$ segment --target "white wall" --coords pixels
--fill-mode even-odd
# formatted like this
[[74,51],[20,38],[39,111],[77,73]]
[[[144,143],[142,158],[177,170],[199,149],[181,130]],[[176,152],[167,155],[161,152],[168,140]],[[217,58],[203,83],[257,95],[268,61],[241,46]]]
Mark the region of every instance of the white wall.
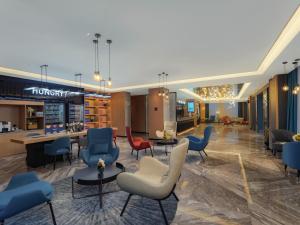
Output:
[[232,117],[238,117],[238,103],[236,103],[233,105],[232,105],[228,103],[209,103],[209,114],[212,115],[216,115],[216,112],[219,112],[219,117],[227,116]]

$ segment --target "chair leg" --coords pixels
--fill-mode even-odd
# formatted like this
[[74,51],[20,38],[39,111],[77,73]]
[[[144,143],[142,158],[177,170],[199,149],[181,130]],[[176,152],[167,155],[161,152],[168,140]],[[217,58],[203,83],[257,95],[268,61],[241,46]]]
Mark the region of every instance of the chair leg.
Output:
[[300,174],[300,170],[297,170],[298,184],[299,182]]
[[151,147],[150,146],[150,151],[153,158],[153,152]]
[[131,156],[133,153],[133,149],[132,147]]
[[138,160],[139,151],[137,151],[136,160]]
[[179,201],[179,199],[174,191],[172,193],[176,200],[177,201]]
[[71,158],[69,153],[67,153],[67,157],[70,164],[71,166],[72,164]]
[[204,149],[203,152],[204,152],[206,156],[208,156],[206,152],[205,151]]
[[284,165],[285,172],[285,176],[287,173],[287,165]]
[[201,153],[201,151],[199,151],[199,153],[204,163],[205,160]]
[[132,195],[133,194],[129,194],[129,195],[125,203],[125,205],[124,205],[122,210],[120,216],[123,216],[123,214],[129,202]]
[[169,224],[165,213],[162,205],[160,200],[158,200],[160,208],[162,212],[164,219],[166,225],[168,225]]
[[53,209],[52,204],[49,200],[48,204],[50,208],[52,219],[54,225],[56,225],[56,221]]
[[80,144],[78,144],[78,158],[80,157],[80,153],[81,147],[80,149]]

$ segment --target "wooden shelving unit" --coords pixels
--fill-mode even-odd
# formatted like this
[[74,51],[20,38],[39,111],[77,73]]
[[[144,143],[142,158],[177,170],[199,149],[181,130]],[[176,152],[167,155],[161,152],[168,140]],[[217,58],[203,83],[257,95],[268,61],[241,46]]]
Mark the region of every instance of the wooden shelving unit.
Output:
[[27,105],[25,106],[25,110],[26,130],[35,130],[44,129],[44,106],[43,104],[41,105]]
[[96,128],[111,127],[111,100],[106,98],[89,97],[85,97],[85,106],[84,110],[85,116],[85,127],[88,128]]

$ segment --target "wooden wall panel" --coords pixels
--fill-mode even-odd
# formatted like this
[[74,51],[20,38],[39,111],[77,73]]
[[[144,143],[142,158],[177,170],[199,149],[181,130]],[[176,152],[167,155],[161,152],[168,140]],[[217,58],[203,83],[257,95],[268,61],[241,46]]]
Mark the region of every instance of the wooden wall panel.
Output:
[[125,127],[128,125],[130,125],[130,121],[128,121],[128,113],[130,116],[130,108],[128,111],[128,107],[130,107],[130,94],[127,92],[119,92],[115,93],[111,93],[111,109],[112,123],[112,127],[114,127],[118,128],[117,136],[126,136],[126,132]]
[[149,89],[148,100],[148,124],[149,138],[157,138],[155,132],[156,134],[156,130],[163,130],[164,116],[163,102],[163,98],[160,96],[158,96],[159,89],[157,88],[153,89]]
[[139,95],[137,96],[131,96],[131,127],[132,131],[137,132],[145,132],[146,134],[146,118],[146,95]]

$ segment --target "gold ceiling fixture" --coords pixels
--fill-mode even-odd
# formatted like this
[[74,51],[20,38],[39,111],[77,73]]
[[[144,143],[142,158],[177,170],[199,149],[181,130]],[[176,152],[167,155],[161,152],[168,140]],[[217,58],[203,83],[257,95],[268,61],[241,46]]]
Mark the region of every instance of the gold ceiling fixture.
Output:
[[227,84],[225,85],[215,86],[203,87],[195,88],[194,91],[197,94],[203,99],[212,99],[216,100],[221,99],[231,99],[237,96],[237,85]]

